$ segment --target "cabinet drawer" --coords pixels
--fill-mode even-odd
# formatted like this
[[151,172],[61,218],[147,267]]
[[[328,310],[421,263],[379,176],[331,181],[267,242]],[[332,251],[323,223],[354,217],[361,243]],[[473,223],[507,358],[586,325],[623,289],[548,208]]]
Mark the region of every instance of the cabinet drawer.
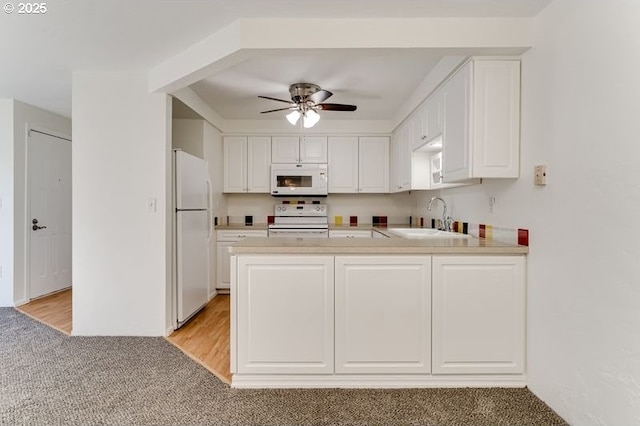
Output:
[[372,238],[372,231],[368,230],[329,230],[329,238]]
[[267,230],[235,230],[233,231],[217,231],[217,241],[238,241],[244,238],[253,237],[267,237]]

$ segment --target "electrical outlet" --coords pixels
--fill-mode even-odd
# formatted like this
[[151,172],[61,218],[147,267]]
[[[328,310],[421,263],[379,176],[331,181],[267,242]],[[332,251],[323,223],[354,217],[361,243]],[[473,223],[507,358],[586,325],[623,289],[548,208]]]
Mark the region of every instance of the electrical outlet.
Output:
[[156,198],[148,198],[147,201],[147,212],[150,213],[155,213],[156,211]]
[[490,213],[494,213],[495,212],[496,202],[496,197],[494,196],[490,196],[489,199],[489,211]]
[[534,181],[535,185],[546,185],[547,183],[547,174],[548,170],[546,165],[536,165],[534,169]]

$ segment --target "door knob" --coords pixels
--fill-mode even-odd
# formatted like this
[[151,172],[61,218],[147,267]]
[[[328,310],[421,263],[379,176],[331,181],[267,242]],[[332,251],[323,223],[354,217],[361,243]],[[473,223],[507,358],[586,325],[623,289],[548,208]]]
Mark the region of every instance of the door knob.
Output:
[[32,228],[35,231],[46,228],[46,226],[39,226],[37,225],[38,221],[37,219],[33,219],[32,222],[33,225]]

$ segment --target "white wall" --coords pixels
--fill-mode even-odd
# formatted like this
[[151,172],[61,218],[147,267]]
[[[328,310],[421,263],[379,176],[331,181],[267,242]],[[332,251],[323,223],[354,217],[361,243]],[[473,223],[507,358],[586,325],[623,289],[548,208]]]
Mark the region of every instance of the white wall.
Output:
[[[168,322],[168,306],[170,246],[170,139],[170,100],[165,94],[148,94],[146,73],[133,72],[75,72],[73,76],[73,216],[73,254],[74,264],[73,333],[77,335],[165,335]],[[146,205],[149,198],[157,199],[157,211],[149,212]]]
[[34,128],[71,137],[71,120],[66,118],[15,100],[5,99],[0,101],[0,267],[2,271],[0,278],[0,306],[12,306],[27,303],[27,274],[26,243],[28,235],[26,212],[26,157],[27,127]]
[[14,172],[14,137],[13,114],[13,99],[0,99],[0,270],[0,306],[14,306],[13,291],[13,285],[14,275],[13,271],[14,255],[13,224],[14,219],[13,208],[14,180],[13,176]]
[[203,146],[203,136],[204,120],[200,119],[173,119],[172,124],[172,149],[181,149],[190,154],[204,159]]
[[[529,228],[531,244],[528,267],[528,366],[529,388],[570,423],[576,425],[640,425],[640,248],[638,244],[640,208],[640,123],[638,112],[640,63],[639,2],[624,0],[555,0],[537,17],[535,47],[523,55],[522,80],[522,164],[521,179],[442,191],[458,215],[472,221]],[[549,164],[549,184],[545,187],[533,186],[533,168],[535,164]],[[488,196],[497,197],[496,214],[488,213]]]

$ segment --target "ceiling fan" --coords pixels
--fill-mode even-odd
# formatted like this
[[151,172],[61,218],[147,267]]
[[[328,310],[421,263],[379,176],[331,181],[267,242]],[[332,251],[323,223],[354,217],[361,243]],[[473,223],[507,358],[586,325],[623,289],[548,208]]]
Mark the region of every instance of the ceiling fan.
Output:
[[317,85],[308,83],[296,83],[289,86],[289,90],[291,97],[291,101],[265,96],[257,96],[260,98],[272,100],[289,104],[288,107],[264,111],[261,114],[287,110],[291,111],[286,117],[289,122],[294,126],[301,116],[303,119],[303,127],[308,128],[313,127],[320,119],[318,111],[322,110],[335,111],[354,111],[358,108],[354,105],[330,103],[323,102],[333,95],[330,91],[322,89]]

